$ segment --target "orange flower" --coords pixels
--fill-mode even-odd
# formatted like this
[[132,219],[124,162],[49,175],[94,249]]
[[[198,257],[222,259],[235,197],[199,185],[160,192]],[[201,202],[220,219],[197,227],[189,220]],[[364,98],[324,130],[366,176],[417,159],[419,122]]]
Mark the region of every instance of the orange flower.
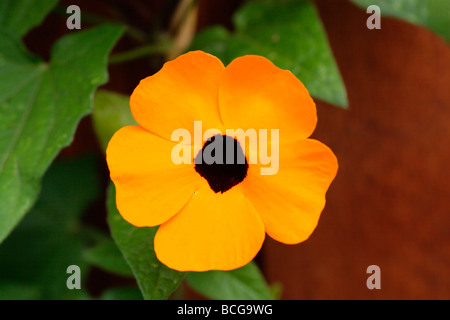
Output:
[[[243,266],[252,260],[261,248],[266,233],[275,240],[288,244],[297,244],[307,239],[315,228],[325,204],[325,194],[337,171],[337,160],[331,150],[320,142],[308,138],[315,128],[317,120],[315,104],[303,84],[289,71],[279,69],[264,57],[248,55],[238,58],[225,67],[217,57],[195,50],[165,64],[158,73],[142,80],[131,96],[130,103],[132,113],[139,125],[125,127],[116,132],[107,147],[107,160],[112,180],[116,187],[116,201],[118,210],[126,221],[139,227],[160,225],[153,242],[158,259],[172,269],[183,271],[229,270]],[[219,137],[225,137],[225,142],[234,142],[234,154],[245,154],[245,164],[195,163],[200,154],[206,154],[207,145]],[[190,151],[190,163],[175,164],[171,155],[178,141],[172,141],[173,131],[181,128],[195,136],[195,121],[202,121],[202,133],[209,132],[199,145],[193,142],[182,151]],[[278,129],[279,139],[272,133],[267,145],[246,143],[242,137],[230,137],[225,134],[229,128],[255,131]],[[277,173],[263,175],[261,169],[267,167],[267,163],[249,161],[252,156],[258,153],[258,147],[265,152],[270,150],[279,152]]]

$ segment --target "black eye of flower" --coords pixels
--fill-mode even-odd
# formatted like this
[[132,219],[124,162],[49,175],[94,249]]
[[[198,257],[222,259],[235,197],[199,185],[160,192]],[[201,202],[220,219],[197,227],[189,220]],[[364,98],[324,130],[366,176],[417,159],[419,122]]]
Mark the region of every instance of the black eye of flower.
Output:
[[209,185],[214,192],[225,192],[233,187],[243,181],[247,174],[248,168],[248,164],[239,142],[234,138],[224,135],[216,135],[207,140],[202,148],[194,159],[195,169],[202,177],[206,179]]

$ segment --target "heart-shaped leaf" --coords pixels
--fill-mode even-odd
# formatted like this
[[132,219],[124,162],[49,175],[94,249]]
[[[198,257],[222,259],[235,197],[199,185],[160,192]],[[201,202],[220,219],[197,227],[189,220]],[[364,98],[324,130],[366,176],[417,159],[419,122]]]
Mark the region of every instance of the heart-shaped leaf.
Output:
[[4,30],[0,28],[0,204],[0,242],[3,241],[34,203],[39,193],[41,179],[46,170],[61,149],[70,144],[80,119],[91,111],[93,94],[99,85],[105,83],[107,79],[106,63],[109,53],[123,31],[121,26],[107,25],[80,32],[75,32],[64,37],[53,47],[51,61],[47,64],[30,55],[23,47],[20,42]]
[[108,221],[113,238],[132,270],[145,300],[160,300],[167,299],[170,295],[178,286],[184,275],[184,273],[173,270],[160,263],[155,254],[153,242],[158,227],[136,227],[130,224],[123,219],[116,208],[115,198],[115,189],[113,184],[111,184],[108,193],[107,205],[108,211]]

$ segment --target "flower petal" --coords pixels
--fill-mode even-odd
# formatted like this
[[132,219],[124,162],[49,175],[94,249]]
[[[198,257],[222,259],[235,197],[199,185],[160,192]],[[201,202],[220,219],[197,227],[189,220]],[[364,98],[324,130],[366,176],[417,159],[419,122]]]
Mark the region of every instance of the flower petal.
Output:
[[316,227],[321,213],[325,205],[325,194],[336,174],[338,166],[336,157],[330,149],[319,141],[307,139],[280,145],[279,172],[273,175],[260,175],[261,164],[250,166],[247,177],[242,184],[242,189],[244,193],[254,206],[264,222],[267,234],[274,239],[283,243],[290,244],[300,243],[308,238]]
[[125,220],[136,226],[156,226],[168,220],[180,210],[191,198],[198,187],[201,178],[195,171],[193,164],[185,164],[175,165],[171,158],[172,149],[176,144],[156,136],[138,126],[127,126],[117,131],[110,141],[107,150],[107,161],[111,177],[116,187],[116,198],[117,208]]
[[181,128],[186,129],[193,135],[194,121],[202,121],[203,130],[214,128],[221,130],[222,126],[218,105],[218,84],[224,69],[222,62],[215,57],[201,51],[193,51],[180,56],[174,60],[166,63],[159,72],[142,80],[131,95],[130,102],[131,111],[136,121],[146,129],[170,141],[173,130]]
[[239,188],[235,187],[224,193],[213,193],[205,181],[200,190],[194,194],[191,200],[182,211],[170,220],[160,226],[155,237],[155,251],[159,260],[170,268],[183,271],[232,270],[240,267],[251,261],[259,251],[265,238],[264,225],[253,207],[243,195]]
[[315,104],[304,85],[289,71],[280,69],[267,59],[260,56],[247,55],[236,59],[227,66],[222,77],[219,88],[219,105],[222,119],[225,127],[235,129],[279,129],[281,138],[286,141],[295,138],[308,138],[315,129],[317,118]]

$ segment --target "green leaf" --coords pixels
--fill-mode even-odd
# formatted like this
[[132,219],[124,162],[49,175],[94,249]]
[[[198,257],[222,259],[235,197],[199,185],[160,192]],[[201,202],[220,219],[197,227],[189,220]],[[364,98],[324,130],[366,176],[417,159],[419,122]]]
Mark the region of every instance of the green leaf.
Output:
[[121,253],[114,242],[112,240],[108,240],[86,250],[83,255],[86,261],[90,264],[109,272],[120,275],[125,276],[134,276],[129,266],[125,261]]
[[185,276],[190,287],[197,291],[206,297],[218,300],[273,300],[270,287],[267,284],[261,272],[255,263],[251,262],[245,266],[235,270],[229,271],[190,272]]
[[105,83],[107,79],[106,63],[108,54],[122,32],[122,28],[118,26],[108,25],[85,31],[72,33],[64,37],[54,46],[50,63],[46,64],[30,56],[16,40],[0,29],[0,204],[0,243],[4,240],[34,203],[39,193],[40,181],[46,170],[61,149],[70,144],[80,119],[91,111],[93,93],[99,85]]
[[283,289],[283,285],[281,283],[277,282],[272,284],[271,284],[270,288],[271,296],[276,300],[280,300],[282,296]]
[[153,241],[158,227],[136,227],[130,224],[123,219],[116,208],[115,199],[115,189],[111,183],[108,193],[107,205],[108,211],[108,222],[111,230],[112,236],[133,272],[143,296],[147,300],[160,300],[167,299],[170,295],[178,286],[184,275],[184,273],[173,270],[160,263],[155,255]]
[[39,287],[20,283],[0,283],[0,301],[9,300],[37,300],[42,299],[41,291]]
[[124,95],[104,90],[98,90],[94,97],[93,122],[95,131],[104,150],[105,150],[113,134],[122,127],[129,125],[137,125],[137,123],[134,119],[129,106],[129,97]]
[[142,295],[138,288],[114,288],[108,290],[104,292],[100,298],[100,300],[142,300]]
[[342,107],[346,107],[348,102],[345,88],[327,40],[326,33],[317,12],[312,3],[308,1],[284,1],[266,0],[250,2],[242,7],[234,16],[235,32],[229,33],[225,28],[216,26],[205,30],[197,35],[192,44],[191,50],[197,49],[205,51],[217,56],[226,64],[238,57],[249,54],[263,55],[280,68],[289,70],[305,84],[311,95]]
[[450,1],[446,0],[373,0],[351,0],[356,4],[366,10],[370,5],[376,5],[380,7],[382,16],[390,16],[405,20],[411,23],[420,25],[428,28],[436,33],[446,40],[447,42],[450,41]]
[[55,7],[59,0],[0,0],[0,28],[13,34],[18,38],[20,38],[33,28],[40,24],[51,10]]
[[[49,170],[43,180],[42,193],[34,208],[6,240],[0,248],[0,292],[4,292],[3,297],[26,299],[71,299],[87,297],[83,283],[80,290],[69,290],[66,285],[66,281],[69,276],[66,272],[68,266],[76,265],[80,266],[82,279],[87,276],[87,265],[82,255],[85,245],[80,235],[84,229],[80,221],[81,217],[88,205],[100,196],[100,186],[95,156],[86,156],[75,160],[56,161]],[[23,294],[13,288],[23,288]]]

